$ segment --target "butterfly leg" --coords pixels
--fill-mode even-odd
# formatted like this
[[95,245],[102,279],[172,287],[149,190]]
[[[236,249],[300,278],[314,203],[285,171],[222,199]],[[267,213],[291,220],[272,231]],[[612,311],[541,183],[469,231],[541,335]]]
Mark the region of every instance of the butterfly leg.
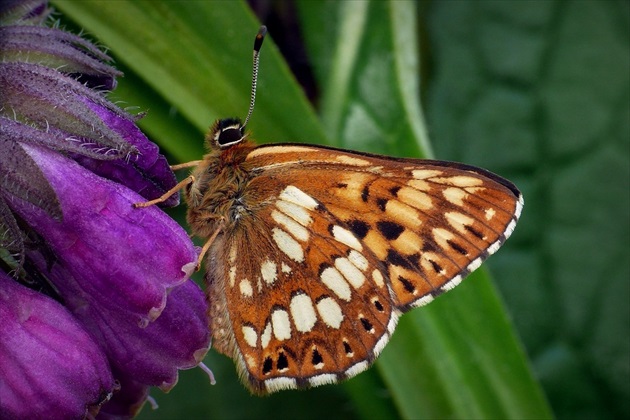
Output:
[[224,220],[225,220],[222,216],[218,222],[217,227],[213,233],[205,243],[202,248],[199,254],[197,263],[196,267],[196,271],[199,271],[205,255],[211,246],[218,235],[223,229],[224,225]]
[[144,202],[135,203],[132,205],[136,208],[143,208],[147,207],[164,202],[174,194],[182,189],[188,185],[194,182],[195,178],[191,175],[180,182],[161,196],[156,199]]

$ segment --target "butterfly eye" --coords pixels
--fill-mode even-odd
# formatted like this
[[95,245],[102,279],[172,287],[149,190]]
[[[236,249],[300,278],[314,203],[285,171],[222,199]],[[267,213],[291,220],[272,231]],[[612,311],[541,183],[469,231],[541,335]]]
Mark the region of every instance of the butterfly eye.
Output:
[[240,142],[245,138],[244,129],[245,128],[238,119],[225,119],[218,122],[214,137],[217,145],[223,149],[231,146]]

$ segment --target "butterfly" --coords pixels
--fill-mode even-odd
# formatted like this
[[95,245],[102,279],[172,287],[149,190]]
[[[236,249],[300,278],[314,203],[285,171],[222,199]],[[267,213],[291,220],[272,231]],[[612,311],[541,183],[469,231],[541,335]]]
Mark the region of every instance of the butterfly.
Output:
[[205,275],[214,348],[234,360],[243,383],[256,395],[280,390],[313,387],[353,377],[370,366],[388,342],[402,313],[431,302],[436,296],[455,287],[503,244],[513,231],[523,207],[523,196],[511,182],[480,168],[452,162],[389,157],[306,144],[273,144],[256,146],[244,129],[253,108],[259,52],[266,29],[262,26],[254,45],[254,73],[250,111],[244,123],[237,119],[217,120],[206,137],[207,155],[201,160],[175,167],[194,167],[193,173],[164,197],[137,205],[142,207],[160,202],[179,188],[185,188],[189,225],[195,235],[207,239],[200,256],[207,266]]

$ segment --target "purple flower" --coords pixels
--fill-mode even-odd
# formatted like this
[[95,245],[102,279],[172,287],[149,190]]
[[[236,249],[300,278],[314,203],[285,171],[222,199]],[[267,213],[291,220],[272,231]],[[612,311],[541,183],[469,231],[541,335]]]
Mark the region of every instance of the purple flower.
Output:
[[32,418],[47,417],[72,418],[84,416],[109,398],[115,385],[108,362],[98,345],[66,308],[52,299],[18,284],[15,280],[0,272],[0,360],[0,412],[3,418]]
[[[0,84],[0,251],[0,312],[3,322],[0,331],[0,412],[18,416],[80,417],[88,413],[115,416],[134,416],[147,399],[151,385],[168,391],[177,382],[178,370],[199,366],[209,347],[210,333],[208,329],[206,302],[202,290],[189,279],[197,262],[197,252],[185,231],[158,207],[135,209],[132,204],[158,197],[176,184],[176,178],[156,146],[144,136],[130,116],[105,99],[103,89],[113,89],[118,72],[107,63],[111,60],[89,42],[59,30],[33,25],[41,22],[50,13],[45,1],[28,1],[0,4]],[[174,196],[164,204],[175,205],[180,199]],[[37,57],[37,64],[28,62],[28,57]]]

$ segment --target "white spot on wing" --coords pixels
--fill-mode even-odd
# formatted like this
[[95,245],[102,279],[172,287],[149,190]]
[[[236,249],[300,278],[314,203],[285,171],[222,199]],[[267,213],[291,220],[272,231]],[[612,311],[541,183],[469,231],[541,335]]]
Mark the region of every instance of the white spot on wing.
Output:
[[246,159],[248,160],[255,157],[260,156],[267,154],[271,154],[296,153],[313,153],[318,151],[316,149],[304,146],[292,146],[278,146],[262,147],[258,147],[248,154]]
[[231,287],[233,287],[235,283],[236,273],[236,266],[231,266],[229,270],[229,282]]
[[318,312],[324,323],[332,328],[339,329],[344,317],[340,307],[338,303],[330,297],[325,297],[327,298],[322,299],[316,304]]
[[337,258],[335,261],[335,267],[355,289],[359,289],[363,285],[365,281],[365,276],[349,259],[345,258]]
[[245,340],[250,347],[255,348],[256,348],[257,342],[257,334],[253,327],[249,326],[242,326],[242,332]]
[[261,344],[264,350],[268,345],[271,339],[272,329],[271,322],[267,322],[267,323],[264,330],[262,335],[261,336]]
[[445,217],[449,224],[454,228],[461,233],[466,233],[467,231],[464,226],[469,226],[473,224],[474,220],[468,216],[458,212],[445,212]]
[[516,206],[514,218],[517,220],[520,216],[524,205],[524,197],[521,195],[520,194]]
[[391,333],[392,335],[396,327],[398,321],[399,315],[397,312],[392,312],[390,319],[387,326],[387,330],[391,336]]
[[417,179],[412,179],[407,182],[407,186],[408,185],[414,189],[426,192],[433,190],[431,185],[428,181]]
[[272,312],[271,321],[273,325],[273,332],[275,337],[280,341],[290,339],[291,337],[291,328],[288,314],[285,310],[277,309]]
[[515,228],[517,221],[517,219],[512,219],[506,228],[504,235],[506,239],[512,234]]
[[437,183],[459,187],[471,187],[483,185],[483,181],[481,179],[473,177],[460,175],[460,176],[445,177],[439,178],[432,178],[432,181]]
[[434,300],[434,296],[430,294],[428,294],[417,300],[413,302],[412,306],[417,307],[423,306],[433,301]]
[[340,162],[346,164],[354,166],[367,166],[371,164],[370,162],[363,159],[358,158],[345,155],[337,155],[335,159]]
[[314,307],[310,297],[305,294],[297,294],[291,299],[290,310],[296,329],[301,332],[306,332],[311,331],[317,320]]
[[274,240],[282,252],[286,254],[288,257],[297,262],[304,262],[304,253],[302,248],[300,244],[284,230],[277,228],[272,228],[272,235]]
[[412,176],[416,179],[424,179],[433,177],[438,176],[442,174],[442,171],[436,170],[431,170],[425,169],[427,170],[413,170],[412,172]]
[[470,272],[472,272],[479,268],[482,262],[482,258],[478,258],[474,260],[467,266],[467,270]]
[[313,221],[309,213],[309,210],[294,203],[280,200],[276,201],[276,207],[283,213],[296,221],[300,224],[305,227],[310,225]]
[[[396,196],[399,200],[415,208],[422,210],[430,210],[433,206],[432,198],[427,194],[414,188],[407,187],[403,187],[397,192]],[[421,182],[425,182],[423,181],[416,181],[416,183]],[[426,190],[429,186],[424,186]]]
[[261,272],[263,280],[268,284],[271,285],[277,280],[277,266],[273,261],[267,260],[261,264]]
[[294,203],[306,208],[310,210],[314,210],[318,205],[317,201],[313,199],[313,198],[296,187],[292,185],[288,185],[282,192],[279,196],[280,199],[286,201]]
[[451,203],[460,206],[464,206],[464,199],[469,195],[460,188],[450,187],[445,189],[444,189],[442,193],[446,200]]
[[341,274],[336,268],[332,267],[326,267],[320,275],[322,282],[340,298],[346,301],[350,301],[351,296],[351,292],[350,287]]
[[377,269],[374,269],[372,273],[372,278],[379,288],[384,286],[384,279],[381,272]]
[[272,218],[280,225],[282,226],[297,239],[304,242],[308,241],[309,237],[308,230],[298,223],[292,218],[281,212],[273,210],[271,214]]
[[334,238],[339,242],[344,244],[351,248],[352,248],[358,251],[362,251],[362,246],[358,239],[349,231],[340,226],[336,225],[332,229],[332,233]]
[[369,265],[367,259],[360,253],[354,250],[353,250],[349,252],[348,258],[352,263],[354,265],[361,270],[364,271],[368,268]]
[[494,254],[501,246],[503,242],[502,240],[498,240],[488,247],[487,251],[488,255]]
[[398,220],[405,223],[408,226],[417,229],[422,223],[419,212],[414,208],[400,201],[392,199],[387,202],[385,206],[385,210],[387,214],[391,216],[394,220]]
[[453,239],[455,235],[451,232],[445,229],[441,228],[434,228],[432,232],[435,241],[442,249],[446,250],[450,250],[450,246],[447,241]]
[[[430,252],[425,252],[421,254],[420,264],[425,271],[435,271],[432,261],[436,263],[441,260],[438,254]],[[446,270],[442,267],[438,273],[441,275],[446,275]],[[416,294],[418,290],[414,290],[414,294]]]
[[230,249],[229,256],[229,263],[233,265],[236,259],[237,254],[237,250],[236,243],[233,243]]
[[441,287],[442,290],[447,291],[451,290],[455,287],[460,284],[463,279],[461,275],[457,275],[452,279]]
[[495,216],[496,212],[493,208],[487,208],[485,212],[485,216],[486,220],[490,221],[494,216]]
[[248,279],[244,279],[240,281],[239,285],[239,289],[242,295],[246,297],[252,297],[253,295],[253,289],[251,283]]

